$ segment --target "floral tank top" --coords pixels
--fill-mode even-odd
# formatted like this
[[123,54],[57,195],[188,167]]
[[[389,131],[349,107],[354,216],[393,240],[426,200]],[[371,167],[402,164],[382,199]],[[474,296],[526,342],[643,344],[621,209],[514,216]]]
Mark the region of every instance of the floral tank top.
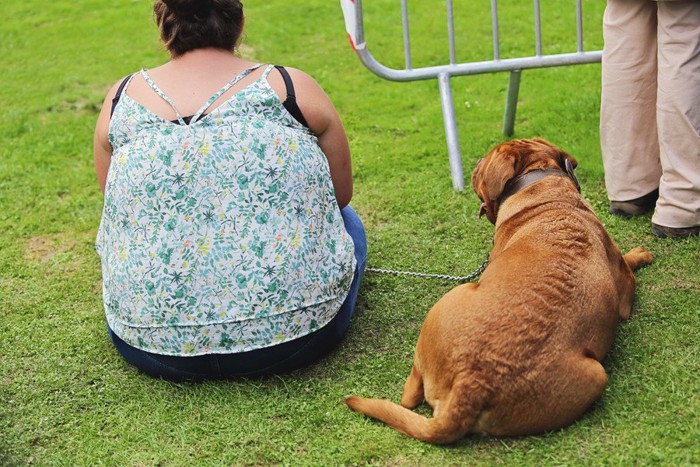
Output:
[[273,66],[268,66],[260,78],[205,115],[205,111],[217,98],[259,65],[243,72],[213,96],[186,125],[170,100],[142,69],[143,77],[159,95],[173,106],[180,124],[166,121],[123,93],[110,122],[109,137],[113,152],[105,190],[105,203],[95,246],[102,262],[104,308],[109,326],[126,343],[143,350],[164,355],[192,356],[213,353],[235,353],[267,347],[307,335],[328,323],[338,312],[349,290],[355,267],[354,246],[344,227],[331,180],[327,161],[314,136],[289,114],[266,79]]

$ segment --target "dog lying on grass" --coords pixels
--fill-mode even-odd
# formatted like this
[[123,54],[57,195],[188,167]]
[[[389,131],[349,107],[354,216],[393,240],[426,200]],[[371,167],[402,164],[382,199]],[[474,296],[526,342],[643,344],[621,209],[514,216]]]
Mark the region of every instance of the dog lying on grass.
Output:
[[[535,434],[573,424],[602,393],[609,380],[601,362],[611,347],[617,322],[630,316],[635,286],[634,270],[652,262],[652,253],[639,246],[623,256],[581,194],[573,171],[577,162],[567,153],[540,139],[508,141],[494,148],[476,167],[471,185],[483,203],[480,211],[496,226],[490,262],[478,283],[461,285],[444,295],[428,313],[417,342],[413,367],[404,387],[401,406],[386,400],[350,397],[345,401],[351,409],[380,420],[408,436],[436,444],[451,443],[470,433],[504,436]],[[427,418],[411,411],[425,400],[433,409],[433,418]]]

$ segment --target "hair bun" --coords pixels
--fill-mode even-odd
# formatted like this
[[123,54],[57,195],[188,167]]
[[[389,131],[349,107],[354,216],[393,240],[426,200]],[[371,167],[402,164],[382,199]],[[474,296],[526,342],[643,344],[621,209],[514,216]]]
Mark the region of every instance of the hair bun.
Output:
[[212,6],[212,0],[161,0],[171,12],[181,17],[206,16],[210,13]]

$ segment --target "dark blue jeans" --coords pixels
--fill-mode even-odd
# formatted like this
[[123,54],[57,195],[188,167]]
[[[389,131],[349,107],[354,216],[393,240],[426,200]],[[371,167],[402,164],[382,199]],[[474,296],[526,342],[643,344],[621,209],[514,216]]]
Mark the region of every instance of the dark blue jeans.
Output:
[[354,310],[362,277],[365,269],[367,254],[367,244],[364,227],[357,214],[349,205],[340,211],[346,228],[354,243],[357,265],[348,296],[333,320],[317,331],[297,339],[270,347],[245,352],[230,354],[213,354],[189,357],[160,355],[144,351],[131,346],[118,337],[108,326],[108,333],[117,350],[127,362],[149,375],[175,381],[213,379],[244,377],[255,377],[267,374],[282,374],[309,365],[327,354],[341,341],[349,326]]

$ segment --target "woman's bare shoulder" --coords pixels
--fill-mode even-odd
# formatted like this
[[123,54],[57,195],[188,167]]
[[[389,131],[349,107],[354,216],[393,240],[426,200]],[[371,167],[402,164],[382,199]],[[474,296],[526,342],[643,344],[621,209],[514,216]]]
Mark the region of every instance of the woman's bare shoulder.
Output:
[[314,78],[304,71],[291,67],[285,67],[288,71],[294,87],[296,96],[296,101],[301,111],[308,123],[311,130],[317,134],[323,133],[331,121],[335,118],[336,112],[331,101],[321,86]]
[[296,68],[284,66],[288,72],[294,84],[295,89],[298,90],[297,95],[305,93],[321,93],[326,94],[316,80],[310,75],[302,70]]

